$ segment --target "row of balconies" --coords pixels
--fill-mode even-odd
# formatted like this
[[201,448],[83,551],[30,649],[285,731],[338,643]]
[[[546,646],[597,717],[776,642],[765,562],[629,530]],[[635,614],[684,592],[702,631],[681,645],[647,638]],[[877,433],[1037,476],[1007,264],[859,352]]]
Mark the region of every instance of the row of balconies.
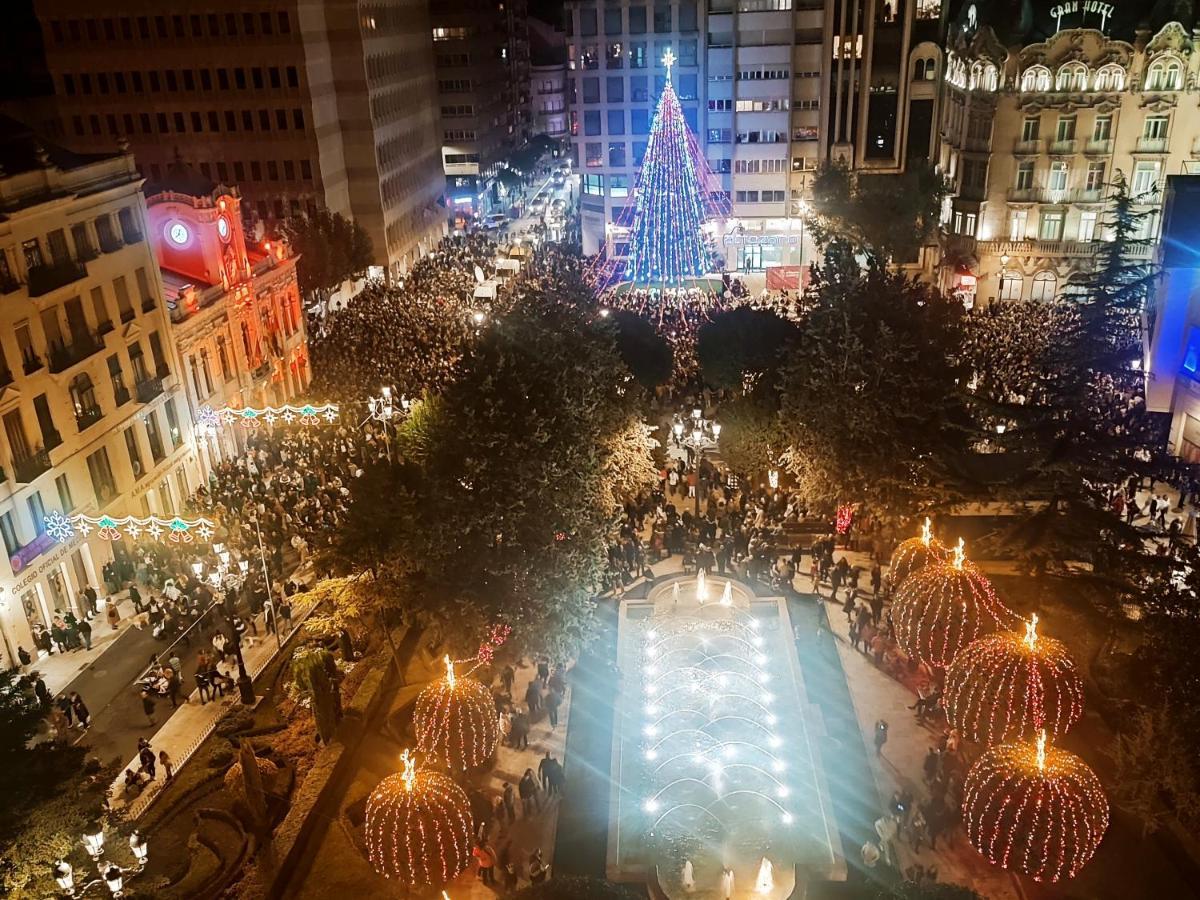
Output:
[[1042,187],[1014,188],[1008,191],[1007,196],[1008,201],[1019,203],[1044,203],[1055,204],[1078,203],[1099,203],[1105,200],[1105,192],[1103,188],[1054,189]]
[[[1068,139],[1064,140],[1047,139],[1019,140],[1014,141],[1014,155],[1037,155],[1044,152],[1050,155],[1073,155],[1081,153],[1088,155],[1111,155],[1114,151],[1114,139],[1095,140]],[[1163,154],[1170,152],[1170,142],[1168,138],[1157,138],[1140,137],[1136,140],[1132,153]],[[977,140],[967,140],[968,149],[987,150],[986,146],[977,146],[983,142]],[[1195,153],[1195,148],[1188,149]]]

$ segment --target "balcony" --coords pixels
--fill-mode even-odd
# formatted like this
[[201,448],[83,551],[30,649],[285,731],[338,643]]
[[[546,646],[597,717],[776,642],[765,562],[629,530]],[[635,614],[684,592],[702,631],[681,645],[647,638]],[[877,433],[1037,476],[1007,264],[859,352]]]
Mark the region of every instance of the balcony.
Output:
[[142,303],[141,308],[144,313],[150,313],[157,307],[157,300],[153,297],[146,297]]
[[1168,152],[1168,138],[1157,138],[1139,137],[1137,143],[1135,152],[1142,153],[1164,154]]
[[136,315],[135,310],[131,307],[120,309],[120,320],[122,324],[127,324],[132,321]]
[[1090,155],[1110,155],[1113,153],[1114,141],[1110,139],[1102,140],[1090,140],[1085,143],[1084,153]]
[[13,374],[10,369],[5,368],[0,370],[0,388],[13,384]]
[[73,258],[60,262],[31,267],[28,272],[28,292],[31,297],[39,297],[66,285],[87,277],[87,266]]
[[144,239],[144,235],[135,229],[124,229],[123,227],[122,231],[125,245],[131,245],[141,243]]
[[132,398],[128,388],[122,386],[114,389],[114,396],[115,404],[118,408],[126,403]]
[[99,244],[100,248],[103,253],[112,253],[122,249],[124,245],[121,240],[111,233],[99,233]]
[[[1093,257],[1105,246],[1105,242],[1099,241],[1086,242],[1059,240],[1027,240],[1025,241],[980,241],[977,245],[979,255],[1002,256],[1000,255],[1043,257]],[[1148,241],[1134,244],[1129,249],[1129,257],[1133,259],[1152,259],[1156,244]]]
[[1071,202],[1080,203],[1099,203],[1104,201],[1104,190],[1101,188],[1090,189],[1086,188],[1071,191]]
[[1014,142],[1014,146],[1013,153],[1017,155],[1035,155],[1041,152],[1041,142],[1036,139],[1031,140],[1018,140]]
[[76,257],[81,262],[86,263],[98,258],[99,254],[96,249],[86,244],[81,244],[76,242]]
[[254,380],[259,380],[267,378],[271,371],[271,366],[269,361],[265,361],[260,365],[252,370],[251,375]]
[[113,331],[115,327],[111,320],[106,320],[98,324],[97,331],[97,336],[103,336]]
[[78,429],[81,433],[89,427],[102,420],[104,414],[98,405],[80,409],[76,413],[76,420]]
[[57,430],[50,428],[48,432],[44,433],[44,445],[47,452],[51,451],[63,443],[63,437]]
[[49,368],[51,373],[56,374],[62,373],[71,367],[103,349],[103,341],[94,335],[81,335],[71,344],[67,345],[55,344],[50,348],[49,357]]
[[1009,202],[1036,202],[1040,193],[1039,189],[1030,187],[1019,187],[1008,190],[1007,197]]
[[30,353],[23,358],[22,368],[25,375],[30,375],[42,368],[45,364],[42,358],[35,354]]
[[49,453],[46,449],[38,449],[29,456],[24,458],[14,458],[14,465],[15,476],[18,483],[27,484],[32,482],[51,468]]
[[135,390],[137,398],[140,403],[149,403],[163,393],[163,379],[154,377],[137,382]]
[[1050,155],[1074,155],[1077,151],[1078,145],[1078,141],[1074,139],[1067,139],[1063,140],[1056,140],[1050,142],[1048,151]]
[[0,294],[6,294],[15,292],[22,286],[20,282],[10,276],[0,278]]

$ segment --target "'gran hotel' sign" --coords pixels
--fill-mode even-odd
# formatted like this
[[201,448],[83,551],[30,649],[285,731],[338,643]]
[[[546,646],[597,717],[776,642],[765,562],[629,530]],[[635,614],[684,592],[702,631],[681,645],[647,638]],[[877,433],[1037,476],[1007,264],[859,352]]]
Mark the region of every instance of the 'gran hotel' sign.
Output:
[[[1103,32],[1107,30],[1108,22],[1114,10],[1114,5],[1096,0],[1066,0],[1066,2],[1058,3],[1050,9],[1050,15],[1055,21],[1057,32],[1064,28],[1081,27],[1096,27]],[[1097,16],[1100,21],[1098,27],[1093,23]]]

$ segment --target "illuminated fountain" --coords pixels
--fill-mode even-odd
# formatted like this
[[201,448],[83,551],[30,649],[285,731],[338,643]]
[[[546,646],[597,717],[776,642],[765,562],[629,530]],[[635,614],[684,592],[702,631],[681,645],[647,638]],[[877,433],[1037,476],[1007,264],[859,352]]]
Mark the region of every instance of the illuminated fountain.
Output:
[[693,862],[697,889],[715,889],[722,864],[734,869],[737,884],[750,886],[756,897],[789,897],[798,865],[808,877],[837,877],[842,870],[840,844],[804,714],[805,701],[785,603],[781,598],[757,598],[741,583],[699,575],[655,586],[646,600],[623,602],[619,638],[620,670],[639,674],[623,686],[614,752],[613,832],[609,844],[609,877],[620,880],[658,871],[662,885],[672,897],[682,895],[678,878],[688,858]]

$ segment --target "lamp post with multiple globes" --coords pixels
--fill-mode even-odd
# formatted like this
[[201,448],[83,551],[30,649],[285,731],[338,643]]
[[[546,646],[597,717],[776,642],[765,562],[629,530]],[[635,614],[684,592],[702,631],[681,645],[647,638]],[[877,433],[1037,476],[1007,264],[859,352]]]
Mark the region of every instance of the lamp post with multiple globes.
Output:
[[136,862],[136,869],[125,869],[110,860],[104,860],[105,837],[102,825],[98,823],[82,835],[82,843],[97,868],[98,877],[77,884],[73,866],[64,859],[57,860],[52,867],[53,876],[64,897],[75,898],[85,896],[92,887],[102,884],[107,887],[113,898],[123,898],[126,877],[139,875],[146,867],[149,853],[148,841],[136,830],[131,833],[129,843]]
[[699,519],[700,511],[701,480],[700,474],[705,452],[709,445],[717,445],[722,427],[717,421],[704,418],[701,409],[695,408],[689,417],[677,416],[671,428],[677,445],[692,449],[696,483],[695,488],[695,516]]
[[[209,582],[224,596],[230,588],[239,588],[245,581],[248,570],[248,561],[239,559],[236,573],[231,571],[230,554],[222,544],[214,544],[212,548],[216,551],[219,562],[218,567],[208,574]],[[233,625],[227,608],[223,602],[218,605],[232,641],[239,674],[237,681],[240,699],[244,705],[253,705],[255,701],[253,683],[246,669],[242,653],[240,637]],[[197,561],[192,564],[193,571],[198,579],[203,578],[204,569],[203,564]]]

